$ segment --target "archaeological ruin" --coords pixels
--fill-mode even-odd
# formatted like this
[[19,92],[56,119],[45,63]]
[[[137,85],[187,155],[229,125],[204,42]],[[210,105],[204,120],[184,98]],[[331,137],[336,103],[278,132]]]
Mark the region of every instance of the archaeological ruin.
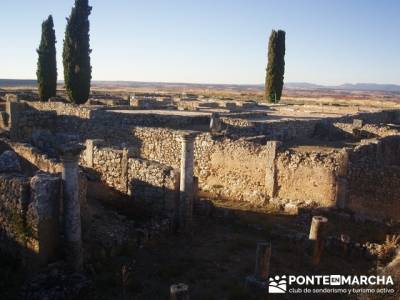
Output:
[[[190,247],[183,242],[188,239],[194,243],[184,254],[191,256],[197,238],[207,230],[218,232],[232,226],[234,241],[221,233],[217,239],[231,248],[221,255],[235,258],[237,252],[250,251],[232,266],[245,263],[244,269],[231,270],[244,286],[241,292],[227,283],[225,290],[233,289],[238,294],[263,288],[261,283],[282,264],[285,271],[317,270],[323,273],[340,272],[340,267],[329,268],[331,258],[344,267],[350,266],[353,259],[361,266],[350,271],[356,274],[374,265],[384,244],[384,234],[398,234],[400,219],[400,109],[393,107],[325,105],[317,104],[260,104],[256,102],[205,98],[201,95],[139,94],[123,97],[95,94],[86,105],[78,106],[67,103],[61,97],[39,102],[20,95],[3,93],[4,106],[1,112],[0,203],[0,234],[2,250],[18,258],[24,267],[35,272],[62,260],[76,274],[89,273],[96,277],[104,271],[101,262],[118,258],[129,248],[130,255],[145,248],[148,257],[163,239],[175,241],[171,249]],[[197,299],[229,299],[206,297],[201,287],[207,284],[206,278],[200,285],[183,271],[192,267],[216,270],[218,274],[225,272],[223,264],[206,260],[207,252],[202,252],[200,261],[193,257],[178,268],[162,266],[158,279],[146,286],[136,275],[134,291],[126,291],[131,272],[128,264],[124,264],[117,284],[124,293],[148,295],[150,289],[158,296],[154,282],[158,280],[164,290],[160,295],[174,294],[175,299],[187,299],[188,289],[193,289]],[[70,283],[76,292],[89,293],[91,284],[88,276]],[[43,283],[33,282],[24,292],[33,299],[39,299],[42,292],[38,287]],[[135,261],[146,260],[145,275],[153,260],[139,253]],[[303,261],[289,264],[280,261],[294,255]],[[254,219],[266,221],[268,225],[255,224]],[[253,232],[239,236],[244,229]],[[211,230],[220,223],[225,225]],[[132,269],[141,270],[136,264]]]

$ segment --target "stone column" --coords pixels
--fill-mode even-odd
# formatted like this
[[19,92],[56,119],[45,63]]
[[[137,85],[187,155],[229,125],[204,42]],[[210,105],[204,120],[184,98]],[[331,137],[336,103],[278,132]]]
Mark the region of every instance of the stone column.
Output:
[[384,157],[385,159],[385,157],[383,153],[383,147],[382,142],[378,139],[371,141],[372,144],[375,144],[376,160],[376,164],[379,166],[383,166],[385,163]]
[[210,122],[210,131],[213,132],[220,132],[221,130],[221,122],[220,117],[218,113],[213,112],[211,115]]
[[78,163],[79,159],[79,154],[86,148],[79,144],[72,143],[60,146],[61,157],[63,165],[62,173],[63,185],[63,227],[65,243],[65,252],[67,261],[74,269],[79,270],[82,268],[83,260],[81,230],[81,220],[79,194],[79,167]]
[[92,168],[94,167],[94,148],[97,147],[104,142],[103,140],[99,139],[87,139],[85,145],[86,149],[85,152],[85,160],[87,167]]
[[19,136],[18,126],[20,111],[21,104],[17,101],[19,100],[9,99],[6,103],[6,112],[8,116],[7,121],[7,126],[10,132],[10,138],[13,140],[17,139]]
[[92,168],[93,166],[93,156],[94,140],[88,139],[85,144],[86,145],[85,156],[85,160],[87,167]]
[[347,257],[350,253],[350,243],[351,239],[350,236],[349,236],[345,234],[341,234],[340,239],[342,245],[342,249],[344,257]]
[[134,157],[135,150],[133,147],[129,147],[125,144],[123,144],[122,147],[121,168],[121,185],[122,191],[126,193],[127,195],[131,195],[132,194],[129,179],[129,159]]
[[121,187],[124,193],[128,194],[129,188],[128,172],[129,152],[127,148],[125,146],[122,150],[121,167]]
[[188,285],[182,283],[178,283],[170,286],[170,300],[189,300],[190,298],[189,293],[189,289]]
[[351,154],[352,148],[343,148],[341,151],[341,159],[339,160],[339,164],[338,168],[336,172],[336,182],[335,197],[334,201],[335,201],[337,207],[341,209],[345,209],[347,205],[348,185],[348,181],[347,177],[349,165],[349,158]]
[[266,193],[270,199],[276,196],[277,185],[276,174],[276,159],[279,147],[280,147],[281,143],[280,141],[268,141],[266,145],[267,149],[266,175],[265,180]]
[[180,203],[179,207],[180,211],[180,216],[179,225],[181,228],[190,227],[192,222],[193,212],[194,185],[194,141],[196,136],[194,132],[188,132],[181,136],[182,147],[181,152],[181,159],[180,182]]
[[324,241],[326,228],[327,227],[328,219],[322,216],[314,216],[312,219],[309,236],[309,240],[312,241],[314,247],[313,252],[313,256],[312,261],[314,265],[318,265],[320,262],[323,250]]
[[199,178],[196,176],[194,176],[193,181],[193,198],[195,202],[198,198],[199,188]]
[[257,243],[256,257],[255,272],[255,277],[257,280],[267,282],[267,281],[269,274],[270,263],[271,251],[271,243],[270,243],[266,241],[261,241]]
[[389,123],[400,124],[400,111],[398,110],[396,110],[391,113],[393,113],[392,118]]
[[361,119],[353,119],[353,123],[352,125],[353,129],[358,129],[358,130],[362,128],[363,126],[363,120]]
[[177,169],[173,169],[170,174],[171,176],[167,177],[168,181],[164,177],[165,191],[165,202],[164,206],[165,212],[169,219],[171,224],[170,229],[175,232],[178,228],[179,222],[179,215],[180,179],[180,171]]

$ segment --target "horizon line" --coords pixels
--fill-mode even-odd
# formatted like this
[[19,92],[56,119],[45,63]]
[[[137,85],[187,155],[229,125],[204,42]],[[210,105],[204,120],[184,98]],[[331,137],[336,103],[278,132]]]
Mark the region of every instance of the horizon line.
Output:
[[[175,84],[208,85],[219,85],[224,86],[222,85],[245,86],[263,86],[265,83],[222,83],[200,82],[191,82],[169,81],[150,81],[128,80],[113,80],[95,79],[95,80],[90,81],[94,83],[98,82],[111,83],[119,83],[117,82],[126,83],[140,83],[163,84]],[[343,85],[371,84],[372,85],[387,85],[400,86],[400,83],[394,83],[360,82],[345,82],[338,84],[325,84],[312,82],[302,81],[288,81],[283,84],[307,84],[320,86],[329,88],[330,87],[339,87]],[[31,79],[9,78],[0,78],[0,80],[31,81],[37,82],[37,79]],[[65,80],[58,80],[57,83],[63,83]]]

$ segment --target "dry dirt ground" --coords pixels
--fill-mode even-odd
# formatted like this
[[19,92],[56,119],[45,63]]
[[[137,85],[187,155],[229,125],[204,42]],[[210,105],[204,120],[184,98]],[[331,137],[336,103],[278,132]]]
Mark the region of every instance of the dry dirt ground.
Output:
[[[307,296],[299,294],[272,296],[261,290],[255,290],[245,285],[245,277],[254,273],[256,243],[261,240],[272,241],[272,250],[270,275],[340,274],[345,275],[366,275],[375,273],[376,262],[356,255],[347,256],[340,252],[325,251],[321,264],[316,267],[311,264],[311,253],[303,243],[295,243],[283,237],[287,234],[308,234],[312,214],[307,211],[296,216],[282,213],[271,207],[257,207],[248,203],[214,200],[215,208],[210,215],[204,216],[196,215],[192,233],[172,233],[148,242],[139,247],[135,246],[124,248],[117,256],[109,257],[93,265],[86,265],[86,271],[95,284],[95,299],[142,299],[149,300],[168,299],[169,286],[175,283],[184,282],[190,286],[191,300],[294,299],[357,299],[353,297],[338,295],[327,295]],[[387,233],[399,232],[399,228],[369,223],[358,224],[340,217],[329,216],[328,234],[334,236],[347,233],[353,241],[361,243],[368,241],[382,243]],[[0,291],[1,299],[19,299],[18,292],[24,280],[24,274],[17,272],[18,266],[4,256],[0,256]],[[126,215],[128,219],[138,220],[137,211]]]
[[[365,275],[373,271],[377,262],[356,256],[347,257],[340,253],[326,253],[319,267],[312,266],[310,252],[301,245],[278,237],[287,233],[308,233],[312,215],[306,213],[296,216],[279,213],[271,208],[254,207],[250,204],[224,201],[215,201],[216,208],[212,216],[197,216],[192,233],[172,234],[146,244],[139,248],[126,249],[122,255],[94,268],[94,275],[98,299],[168,299],[169,286],[175,283],[184,282],[190,286],[192,300],[223,299],[276,299],[264,291],[257,291],[245,285],[245,277],[254,273],[255,253],[257,241],[268,240],[272,241],[271,275],[341,274],[346,275]],[[362,226],[339,218],[329,218],[329,235],[347,234],[355,241],[362,243],[369,241],[382,242],[391,228],[366,223]],[[298,295],[279,295],[278,299],[354,299],[354,298],[335,295],[319,296],[314,297]]]

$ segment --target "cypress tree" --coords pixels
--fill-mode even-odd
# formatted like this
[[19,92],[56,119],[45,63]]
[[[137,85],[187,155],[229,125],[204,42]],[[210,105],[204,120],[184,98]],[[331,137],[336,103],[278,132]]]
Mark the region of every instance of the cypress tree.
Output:
[[282,93],[284,81],[285,59],[284,61],[285,51],[285,32],[281,30],[277,31],[273,30],[270,35],[268,49],[268,63],[266,71],[265,93],[264,96],[265,101],[270,102],[276,102],[280,101]]
[[72,9],[70,17],[67,20],[67,25],[65,35],[63,53],[64,77],[66,91],[70,100],[74,103],[79,104],[85,103],[89,98],[92,68],[90,62],[90,55],[91,51],[89,43],[90,42],[89,33],[89,17],[92,7],[90,7],[87,0],[75,0],[75,5]]
[[56,48],[55,46],[56,40],[53,19],[51,15],[42,23],[42,30],[41,41],[38,49],[37,50],[38,55],[37,72],[36,71],[38,85],[38,89],[40,101],[47,101],[51,97],[56,96],[57,82]]

